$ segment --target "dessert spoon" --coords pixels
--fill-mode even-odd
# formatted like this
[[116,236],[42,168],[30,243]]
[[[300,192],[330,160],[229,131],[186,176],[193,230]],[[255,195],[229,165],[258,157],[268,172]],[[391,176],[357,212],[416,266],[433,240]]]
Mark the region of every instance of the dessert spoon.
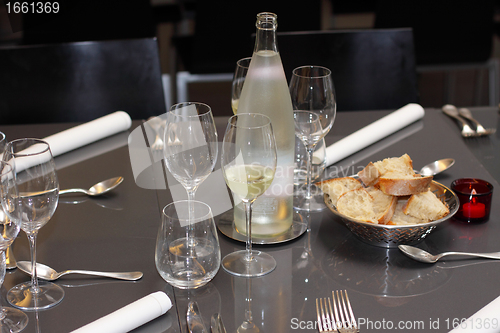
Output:
[[116,177],[98,183],[94,185],[88,190],[78,188],[61,190],[59,191],[59,195],[70,193],[83,193],[90,196],[98,196],[108,192],[112,190],[118,186],[123,181],[123,177]]
[[[82,270],[66,270],[61,272],[57,272],[50,267],[40,263],[36,263],[37,274],[38,278],[49,281],[53,281],[59,278],[64,275],[71,274],[81,274],[88,275],[99,276],[132,281],[140,279],[144,274],[141,272],[105,272]],[[31,275],[31,262],[25,261],[18,261],[17,266],[20,270],[27,274]]]
[[443,159],[435,161],[429,164],[424,166],[419,172],[422,176],[427,176],[436,175],[446,170],[455,164],[455,160],[451,158],[446,158],[448,159]]
[[454,255],[468,256],[485,258],[494,259],[500,259],[500,252],[484,253],[479,253],[457,252],[445,252],[437,255],[433,255],[421,249],[412,246],[406,245],[399,245],[398,248],[405,254],[411,258],[418,261],[425,263],[435,263],[440,259],[445,256]]

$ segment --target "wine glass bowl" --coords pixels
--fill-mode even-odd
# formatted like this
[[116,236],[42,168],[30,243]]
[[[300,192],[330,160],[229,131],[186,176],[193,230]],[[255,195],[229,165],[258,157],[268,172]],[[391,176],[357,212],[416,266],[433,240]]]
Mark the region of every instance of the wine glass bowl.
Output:
[[31,281],[14,286],[7,294],[7,299],[13,306],[27,310],[46,309],[58,304],[64,297],[64,290],[59,286],[50,282],[38,282],[36,267],[36,240],[39,229],[50,220],[56,209],[59,197],[59,184],[54,161],[48,143],[37,139],[19,139],[8,143],[5,150],[4,159],[14,165],[16,183],[18,190],[18,200],[21,206],[20,228],[26,233],[30,244],[32,273]]
[[331,72],[328,68],[319,66],[301,66],[293,70],[290,82],[290,92],[292,100],[293,110],[300,110],[316,112],[320,118],[320,122],[325,132],[328,133],[333,125],[336,115],[336,103],[334,87]]
[[236,114],[238,108],[239,100],[243,86],[248,70],[252,57],[248,57],[237,60],[235,72],[233,78],[232,83],[231,106],[234,114]]
[[188,200],[194,200],[195,193],[200,184],[211,174],[216,162],[218,151],[217,133],[211,109],[208,105],[201,103],[187,102],[173,105],[167,115],[167,120],[164,137],[164,155],[166,166],[175,179],[185,188],[188,194]]
[[244,231],[247,237],[245,250],[233,252],[224,257],[222,265],[227,272],[234,275],[246,277],[255,277],[270,273],[276,266],[276,262],[273,257],[266,253],[252,250],[251,233],[251,221],[252,203],[269,188],[274,178],[277,163],[276,144],[270,120],[267,116],[259,114],[244,114],[236,114],[230,118],[226,130],[223,141],[221,159],[221,165],[226,183],[235,196],[241,200],[245,208],[246,227]]
[[[13,242],[17,236],[20,229],[21,208],[19,200],[16,200],[19,196],[17,189],[13,167],[6,162],[0,161],[0,198],[1,202],[0,207],[0,287],[3,283],[6,271],[6,266],[5,251]],[[28,320],[28,316],[18,309],[0,306],[0,332],[11,332],[13,333],[22,331],[27,326]]]
[[336,114],[336,104],[333,83],[331,76],[331,71],[327,68],[319,66],[303,66],[294,69],[290,84],[290,92],[294,111],[295,133],[305,146],[307,152],[306,175],[306,183],[295,192],[294,199],[294,207],[299,209],[312,210],[320,210],[326,207],[323,200],[323,196],[320,189],[312,184],[312,162],[313,154],[317,145],[328,133],[333,125]]
[[321,124],[319,114],[309,111],[305,111],[295,110],[294,113],[295,133],[298,138],[303,142],[306,147],[312,145],[316,145],[320,140],[324,138],[328,130],[323,129]]

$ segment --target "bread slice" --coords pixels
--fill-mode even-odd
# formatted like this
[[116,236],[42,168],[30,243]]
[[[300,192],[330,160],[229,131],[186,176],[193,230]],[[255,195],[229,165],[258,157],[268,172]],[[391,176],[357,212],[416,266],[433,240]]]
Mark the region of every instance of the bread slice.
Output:
[[433,176],[429,176],[423,177],[417,174],[411,175],[402,176],[397,174],[391,173],[387,173],[379,178],[375,185],[377,187],[382,191],[387,194],[395,196],[402,196],[411,195],[427,191],[431,182],[432,182]]
[[404,214],[403,209],[407,202],[407,200],[401,199],[399,199],[395,208],[395,211],[391,219],[387,224],[390,225],[409,225],[420,224],[428,222],[429,221],[421,219],[408,215]]
[[370,162],[358,175],[364,184],[368,186],[376,186],[387,195],[401,196],[410,195],[422,192],[427,191],[429,185],[433,178],[432,176],[422,177],[414,172],[411,158],[406,153],[400,157],[388,158],[374,163]]
[[373,208],[373,197],[363,188],[359,188],[354,190],[349,191],[341,195],[338,199],[336,207],[338,211],[342,214],[350,217],[354,219],[366,222],[374,223],[378,223],[377,220],[378,219]]
[[343,194],[338,198],[336,208],[342,214],[361,221],[379,224],[385,224],[389,222],[393,214],[398,198],[386,195],[376,188],[372,187],[370,188],[358,188],[347,192]]
[[378,218],[377,217],[378,224],[387,224],[391,219],[394,213],[398,200],[398,198],[394,196],[388,195],[384,193],[377,188],[373,187],[367,188],[367,192],[372,196],[373,200],[373,209]]
[[406,153],[400,157],[388,158],[381,161],[378,161],[374,163],[370,162],[363,170],[358,173],[358,175],[363,183],[367,186],[375,184],[378,180],[381,177],[388,173],[392,174],[399,177],[406,176],[410,176],[414,175],[413,164],[411,158]]
[[343,177],[339,178],[335,178],[316,183],[316,185],[320,187],[324,194],[328,194],[333,203],[336,207],[338,198],[343,194],[349,191],[362,187],[362,183],[358,180],[352,177]]
[[424,192],[412,195],[404,206],[403,209],[404,214],[412,216],[416,218],[421,219],[427,221],[434,221],[442,218],[449,214],[449,210],[447,206],[442,202],[436,196],[432,191],[428,190]]
[[373,163],[369,162],[367,166],[357,174],[365,186],[370,186],[374,184],[382,174],[380,169]]

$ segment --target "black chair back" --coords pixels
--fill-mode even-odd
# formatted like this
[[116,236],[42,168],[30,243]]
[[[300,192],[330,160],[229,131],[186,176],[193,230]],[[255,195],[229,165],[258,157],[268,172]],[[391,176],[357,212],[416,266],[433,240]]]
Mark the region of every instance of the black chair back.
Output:
[[86,122],[118,110],[126,111],[134,119],[144,119],[164,113],[166,109],[162,85],[160,63],[156,38],[83,42],[13,47],[0,49],[0,124],[71,122]]
[[278,33],[278,46],[286,75],[289,81],[294,68],[305,65],[319,65],[331,69],[337,100],[337,111],[380,109],[396,109],[413,102],[418,102],[418,94],[412,29],[381,29],[379,30],[320,31],[289,32]]

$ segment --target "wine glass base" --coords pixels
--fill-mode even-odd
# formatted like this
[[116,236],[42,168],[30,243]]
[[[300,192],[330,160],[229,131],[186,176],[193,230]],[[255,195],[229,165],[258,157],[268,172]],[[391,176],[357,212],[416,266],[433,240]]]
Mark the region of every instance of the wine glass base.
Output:
[[269,273],[276,268],[276,260],[270,255],[260,251],[251,251],[252,260],[247,260],[247,250],[241,250],[229,254],[224,257],[222,261],[222,266],[224,270],[230,274],[242,277],[258,277]]
[[325,209],[326,205],[324,201],[324,195],[322,191],[315,185],[311,185],[311,195],[309,198],[307,195],[307,190],[306,186],[299,187],[294,193],[293,202],[293,208],[300,210],[317,211]]
[[20,310],[8,307],[0,307],[0,333],[15,333],[20,332],[27,326],[28,322],[28,318],[26,314]]
[[25,310],[37,310],[46,309],[54,306],[61,302],[64,297],[64,290],[59,286],[51,282],[39,281],[39,291],[35,294],[30,281],[15,286],[8,291],[7,296],[7,301],[13,306]]

